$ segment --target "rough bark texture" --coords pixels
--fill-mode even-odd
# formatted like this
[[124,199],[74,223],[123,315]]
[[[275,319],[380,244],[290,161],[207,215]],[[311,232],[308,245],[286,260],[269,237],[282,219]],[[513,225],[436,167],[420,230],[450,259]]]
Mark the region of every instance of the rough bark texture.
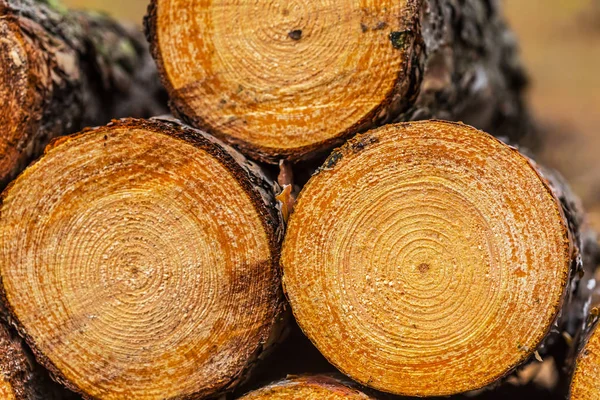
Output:
[[[239,179],[239,183],[252,200],[262,218],[263,225],[268,235],[272,254],[276,265],[279,256],[280,248],[284,233],[284,225],[281,213],[281,205],[274,197],[280,190],[278,184],[273,180],[256,164],[246,159],[242,154],[211,136],[203,132],[185,125],[171,117],[159,117],[148,120],[125,119],[114,121],[103,127],[85,129],[83,134],[99,130],[107,130],[113,127],[118,128],[145,129],[162,133],[169,136],[183,140],[207,152],[233,173]],[[224,380],[206,384],[215,390],[207,390],[202,393],[181,397],[181,399],[204,398],[204,396],[214,397],[232,391],[251,377],[263,365],[262,360],[270,354],[288,333],[289,313],[283,303],[283,298],[278,273],[274,280],[278,283],[272,289],[277,293],[271,306],[275,311],[272,321],[265,322],[266,334],[251,354],[243,368]],[[69,380],[61,371],[39,348],[18,319],[7,297],[4,286],[0,284],[0,295],[4,312],[30,347],[37,360],[50,371],[53,379],[87,399],[95,398],[80,388],[77,383]],[[65,145],[79,135],[72,135],[55,139],[51,142],[46,151],[58,146]],[[4,190],[4,196],[9,192],[18,178]],[[4,198],[0,196],[0,206]]]
[[545,170],[546,175],[553,185],[560,188],[559,196],[569,218],[569,222],[579,234],[577,240],[580,244],[579,251],[579,263],[580,267],[577,272],[579,278],[579,282],[572,284],[569,307],[565,311],[565,315],[561,316],[561,329],[573,337],[580,336],[580,332],[586,329],[588,317],[591,310],[593,290],[596,285],[594,276],[600,264],[600,248],[598,244],[596,231],[589,225],[579,199],[571,190],[562,177],[555,172],[551,178]]
[[415,87],[416,98],[396,115],[391,115],[388,121],[405,121],[435,118],[464,122],[497,136],[505,137],[514,142],[526,141],[529,145],[534,143],[532,122],[522,95],[528,81],[518,55],[518,48],[514,34],[508,27],[502,14],[501,2],[497,0],[423,0],[421,9],[420,32],[414,43],[418,48],[412,74]]
[[27,55],[16,64],[26,68],[27,80],[13,90],[23,92],[23,105],[27,114],[24,121],[9,121],[8,125],[20,123],[19,133],[8,139],[7,147],[12,153],[13,162],[0,168],[0,187],[4,186],[34,158],[38,156],[51,138],[77,131],[86,126],[106,123],[112,118],[128,116],[150,116],[163,113],[166,100],[142,34],[133,27],[126,27],[101,14],[69,11],[56,1],[12,0],[0,0],[0,16],[17,35],[22,37],[27,46]]
[[263,162],[278,163],[279,159],[298,161],[324,156],[332,148],[341,144],[352,135],[388,123],[436,118],[467,123],[494,135],[532,146],[536,144],[535,131],[523,95],[527,80],[519,58],[517,43],[503,16],[499,0],[408,0],[405,31],[391,32],[389,39],[394,48],[404,50],[407,55],[394,89],[382,104],[346,131],[331,139],[301,148],[276,152],[272,149],[259,148],[207,125],[171,86],[164,70],[163,61],[157,37],[157,0],[150,3],[145,21],[146,33],[163,80],[171,94],[170,106],[173,114],[193,125],[209,131],[241,149],[248,155]]
[[77,397],[73,393],[69,392],[51,380],[47,372],[37,364],[19,336],[10,328],[3,321],[0,325],[0,374],[3,374],[0,378],[8,382],[12,389],[14,397],[18,400],[43,400],[74,399]]

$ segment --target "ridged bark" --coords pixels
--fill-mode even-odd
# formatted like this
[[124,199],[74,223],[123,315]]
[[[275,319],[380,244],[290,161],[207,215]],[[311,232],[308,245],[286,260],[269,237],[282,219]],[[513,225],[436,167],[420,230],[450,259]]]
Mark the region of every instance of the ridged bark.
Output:
[[508,26],[499,0],[424,0],[421,5],[420,32],[414,43],[418,48],[412,76],[417,85],[415,89],[416,97],[412,103],[392,114],[390,120],[397,122],[435,118],[463,122],[494,135],[507,138],[513,142],[525,141],[529,144],[535,143],[533,125],[523,95],[528,81],[520,59],[516,37]]
[[4,382],[0,382],[0,394],[3,399],[30,400],[55,400],[76,399],[75,395],[51,380],[47,371],[37,364],[29,350],[13,329],[8,327],[4,322],[0,322],[0,379]]
[[107,123],[113,118],[129,116],[146,117],[162,114],[165,110],[166,96],[161,86],[143,36],[135,27],[122,25],[103,14],[67,10],[58,1],[0,0],[0,27],[3,39],[0,43],[0,59],[3,65],[0,87],[4,102],[0,107],[3,115],[0,119],[0,187],[4,186],[34,158],[38,157],[51,138],[79,131],[84,127]]

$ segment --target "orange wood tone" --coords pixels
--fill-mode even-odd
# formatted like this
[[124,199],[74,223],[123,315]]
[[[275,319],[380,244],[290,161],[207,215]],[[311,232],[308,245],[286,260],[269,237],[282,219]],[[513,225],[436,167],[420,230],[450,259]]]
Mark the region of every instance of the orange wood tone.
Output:
[[329,376],[317,376],[289,377],[285,380],[277,382],[254,391],[240,398],[240,400],[327,400],[341,400],[345,399],[356,400],[368,400],[373,398],[359,390],[348,386],[339,380]]
[[27,152],[23,149],[30,145],[31,136],[38,126],[46,88],[48,86],[49,74],[41,55],[31,39],[22,34],[21,30],[13,20],[3,17],[2,6],[0,2],[0,160],[0,182],[11,176],[20,165],[22,153]]
[[299,195],[290,220],[281,257],[284,287],[299,325],[327,359],[349,377],[367,386],[393,394],[426,396],[447,395],[477,389],[492,383],[532,356],[550,329],[562,306],[575,252],[561,203],[547,182],[528,158],[491,136],[465,125],[438,121],[429,121],[385,126],[358,136],[333,153]]
[[0,224],[0,268],[5,302],[40,361],[75,390],[98,399],[164,399],[208,396],[234,385],[259,352],[269,344],[280,307],[280,283],[278,269],[278,246],[266,205],[243,169],[213,140],[157,121],[125,120],[55,141],[38,162],[28,168],[4,193]]
[[385,114],[391,103],[398,103],[406,89],[405,80],[413,50],[411,46],[416,28],[418,9],[415,0],[346,0],[334,2],[314,0],[297,2],[263,1],[154,0],[149,14],[150,36],[162,75],[175,107],[200,127],[230,142],[237,144],[255,157],[270,161],[277,158],[297,158],[325,144],[357,131],[360,127]]
[[589,337],[587,342],[576,359],[576,364],[571,384],[571,391],[570,398],[573,400],[595,400],[600,398],[600,332],[596,327]]
[[4,400],[16,400],[12,386],[9,382],[4,379],[3,380],[0,376],[0,397]]

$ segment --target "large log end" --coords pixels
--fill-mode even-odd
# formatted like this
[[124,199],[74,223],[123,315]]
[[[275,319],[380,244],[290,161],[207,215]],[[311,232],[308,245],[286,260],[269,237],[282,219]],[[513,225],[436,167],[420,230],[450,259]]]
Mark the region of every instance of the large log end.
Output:
[[147,18],[147,32],[152,49],[175,110],[191,122],[242,148],[254,157],[276,163],[279,158],[298,159],[316,149],[332,145],[397,108],[414,84],[411,80],[411,65],[420,35],[418,0],[385,0],[363,4],[347,1],[332,6],[331,2],[318,0],[292,3],[267,1],[221,4],[212,4],[190,0],[153,0]]
[[3,245],[0,254],[1,292],[7,310],[41,362],[66,386],[89,397],[108,399],[139,398],[181,398],[209,396],[234,388],[278,335],[281,295],[278,264],[281,221],[258,184],[261,179],[245,166],[241,155],[232,156],[232,151],[201,132],[168,122],[126,119],[53,142],[40,160],[28,168],[4,191],[1,209],[0,236]]
[[354,380],[381,391],[414,396],[448,395],[481,388],[501,378],[531,357],[549,333],[561,310],[576,264],[577,246],[558,195],[532,162],[515,149],[482,132],[463,124],[428,121],[385,126],[358,136],[336,149],[299,195],[287,231],[281,259],[285,288],[298,324],[329,361]]

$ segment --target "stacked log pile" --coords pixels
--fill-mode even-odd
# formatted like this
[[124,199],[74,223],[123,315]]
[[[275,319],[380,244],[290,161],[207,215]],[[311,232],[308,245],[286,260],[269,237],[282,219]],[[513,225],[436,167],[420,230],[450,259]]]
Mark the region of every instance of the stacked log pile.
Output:
[[[544,139],[531,120],[524,98],[525,79],[514,40],[496,1],[450,0],[251,2],[151,1],[145,23],[150,53],[136,35],[106,17],[67,10],[54,1],[0,0],[0,92],[4,100],[0,117],[3,158],[0,182],[7,184],[0,202],[0,373],[0,394],[6,399],[71,398],[100,399],[389,399],[397,396],[493,398],[514,389],[515,396],[531,397],[530,390],[544,390],[549,397],[600,398],[594,279],[600,251],[578,200],[559,174],[537,164],[522,146]],[[161,115],[161,83],[167,90],[173,117]]]

